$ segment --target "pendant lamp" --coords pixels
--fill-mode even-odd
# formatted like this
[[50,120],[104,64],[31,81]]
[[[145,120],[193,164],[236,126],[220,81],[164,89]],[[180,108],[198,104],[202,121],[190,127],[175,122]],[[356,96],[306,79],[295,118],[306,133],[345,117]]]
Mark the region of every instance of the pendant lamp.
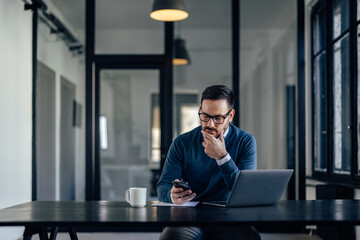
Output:
[[183,0],[155,0],[153,6],[150,16],[152,18],[159,21],[179,21],[184,19],[188,17],[188,14]]
[[174,44],[174,52],[173,65],[186,65],[190,63],[190,58],[185,46],[185,40],[180,38],[176,38]]

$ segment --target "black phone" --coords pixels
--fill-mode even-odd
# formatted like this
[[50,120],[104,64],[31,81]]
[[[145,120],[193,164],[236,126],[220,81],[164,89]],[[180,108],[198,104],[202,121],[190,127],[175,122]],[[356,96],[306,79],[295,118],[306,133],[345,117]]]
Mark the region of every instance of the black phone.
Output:
[[177,188],[183,188],[184,191],[188,190],[192,190],[191,189],[188,183],[184,181],[181,181],[179,182],[174,181],[172,182],[174,187]]

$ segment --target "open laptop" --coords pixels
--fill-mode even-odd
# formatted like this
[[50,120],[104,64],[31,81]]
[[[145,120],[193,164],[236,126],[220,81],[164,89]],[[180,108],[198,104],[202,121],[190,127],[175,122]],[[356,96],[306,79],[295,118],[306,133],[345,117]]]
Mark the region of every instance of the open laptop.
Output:
[[217,201],[201,202],[206,205],[224,207],[235,207],[250,206],[269,205],[273,205],[278,203],[293,173],[293,169],[281,169],[277,170],[241,170],[238,175],[227,201]]

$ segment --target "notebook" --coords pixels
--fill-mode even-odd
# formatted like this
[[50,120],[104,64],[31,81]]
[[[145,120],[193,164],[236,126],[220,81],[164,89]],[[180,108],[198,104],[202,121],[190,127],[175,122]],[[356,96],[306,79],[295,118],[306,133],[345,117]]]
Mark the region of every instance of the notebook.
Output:
[[293,169],[281,169],[277,170],[241,170],[238,175],[232,189],[227,201],[214,201],[202,202],[202,204],[214,206],[225,207],[259,206],[260,205],[273,205],[278,203],[293,173]]

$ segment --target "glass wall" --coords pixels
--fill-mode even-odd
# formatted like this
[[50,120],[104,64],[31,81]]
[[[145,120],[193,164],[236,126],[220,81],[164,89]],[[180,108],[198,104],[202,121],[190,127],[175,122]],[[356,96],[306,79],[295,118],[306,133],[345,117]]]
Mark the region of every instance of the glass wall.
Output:
[[146,187],[150,196],[151,182],[151,169],[157,169],[159,166],[160,127],[159,110],[159,70],[102,70],[100,73],[100,112],[102,119],[106,119],[106,123],[100,133],[101,137],[100,141],[101,145],[106,147],[102,148],[100,153],[101,175],[101,200],[125,200],[124,193],[129,186]]
[[134,1],[124,0],[96,0],[95,12],[95,54],[160,54],[164,53],[164,26],[163,22],[156,21],[149,17],[152,7],[153,1],[145,0],[138,0]]
[[197,113],[200,106],[200,100],[202,91],[208,86],[218,84],[222,84],[232,88],[232,65],[231,61],[232,57],[231,32],[231,0],[224,0],[220,1],[214,0],[198,0],[196,1],[186,1],[187,8],[189,11],[189,17],[183,21],[174,23],[175,35],[175,39],[183,39],[190,58],[190,64],[174,66],[174,130],[176,136],[195,127],[200,125]]
[[295,158],[295,109],[296,105],[295,97],[297,78],[297,63],[296,59],[297,39],[296,35],[297,17],[296,9],[297,1],[293,0],[281,0],[276,2],[264,0],[242,0],[240,4],[240,95],[240,120],[241,128],[253,134],[257,140],[258,162],[258,169],[277,168],[287,168],[289,164],[294,164]]

